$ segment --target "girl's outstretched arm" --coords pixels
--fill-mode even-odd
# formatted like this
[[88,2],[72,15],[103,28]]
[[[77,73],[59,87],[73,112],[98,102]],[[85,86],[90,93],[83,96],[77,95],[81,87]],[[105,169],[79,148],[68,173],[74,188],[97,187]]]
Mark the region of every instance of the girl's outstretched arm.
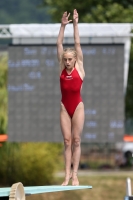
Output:
[[70,15],[70,12],[68,15],[67,12],[64,12],[61,20],[61,25],[58,36],[57,41],[57,54],[59,62],[61,61],[61,56],[63,53],[63,42],[64,36],[65,26],[73,20],[68,20],[68,19]]
[[83,66],[83,55],[82,50],[80,44],[80,39],[78,27],[78,13],[76,9],[74,9],[73,14],[73,23],[74,35],[75,49],[77,53],[77,61],[79,66],[79,70],[80,70],[83,76],[83,78],[85,74]]

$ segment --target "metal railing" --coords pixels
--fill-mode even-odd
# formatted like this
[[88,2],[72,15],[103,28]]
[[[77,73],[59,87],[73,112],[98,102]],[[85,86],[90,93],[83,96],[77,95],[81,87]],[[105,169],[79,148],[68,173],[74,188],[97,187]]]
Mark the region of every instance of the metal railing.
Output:
[[131,185],[131,179],[129,178],[127,178],[126,183],[126,195],[124,199],[125,200],[133,200],[132,192]]

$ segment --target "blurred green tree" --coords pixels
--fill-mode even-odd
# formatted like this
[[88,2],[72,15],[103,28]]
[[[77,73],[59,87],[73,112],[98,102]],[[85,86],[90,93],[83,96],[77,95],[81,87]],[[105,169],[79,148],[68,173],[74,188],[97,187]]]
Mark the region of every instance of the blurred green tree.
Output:
[[129,69],[128,78],[127,89],[125,97],[125,132],[128,134],[132,134],[133,132],[133,38],[131,44],[130,58]]
[[82,1],[82,2],[79,0],[76,1],[72,0],[67,1],[63,0],[64,1],[56,0],[42,0],[43,4],[41,5],[46,6],[50,9],[48,10],[52,17],[53,21],[58,22],[60,22],[61,17],[63,12],[66,11],[72,13],[73,9],[76,8],[80,14],[79,21],[80,22],[85,23],[83,22],[90,23],[123,23],[132,22],[133,10],[133,2],[129,0],[125,1],[126,0],[119,1],[121,0],[98,0]]
[[7,52],[0,52],[0,134],[2,134],[6,133],[7,129],[7,61],[8,57],[7,56]]
[[6,142],[0,149],[0,180],[0,184],[3,185],[7,185],[9,186],[16,182],[22,182],[25,186],[46,185],[53,184],[54,180],[54,173],[61,161],[57,162],[59,158],[60,154],[62,154],[62,149],[63,145],[62,144],[52,143],[13,143]]

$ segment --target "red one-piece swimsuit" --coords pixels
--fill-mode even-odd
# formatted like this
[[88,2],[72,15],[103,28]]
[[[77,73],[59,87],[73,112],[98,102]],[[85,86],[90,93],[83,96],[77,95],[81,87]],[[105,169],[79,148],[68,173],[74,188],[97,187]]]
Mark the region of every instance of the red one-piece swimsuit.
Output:
[[80,93],[81,88],[83,81],[79,75],[79,74],[76,68],[74,68],[72,72],[69,75],[66,70],[66,69],[63,70],[60,76],[60,85],[62,97],[61,101],[69,115],[72,119],[75,110],[79,103],[83,101],[82,100]]

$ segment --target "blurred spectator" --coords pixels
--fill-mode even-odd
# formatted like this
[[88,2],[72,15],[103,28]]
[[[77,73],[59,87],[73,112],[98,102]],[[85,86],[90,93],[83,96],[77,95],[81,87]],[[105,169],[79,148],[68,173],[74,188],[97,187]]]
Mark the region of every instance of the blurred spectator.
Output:
[[126,159],[123,155],[123,153],[119,150],[117,150],[115,156],[115,167],[118,168],[123,166],[123,168],[126,164]]

